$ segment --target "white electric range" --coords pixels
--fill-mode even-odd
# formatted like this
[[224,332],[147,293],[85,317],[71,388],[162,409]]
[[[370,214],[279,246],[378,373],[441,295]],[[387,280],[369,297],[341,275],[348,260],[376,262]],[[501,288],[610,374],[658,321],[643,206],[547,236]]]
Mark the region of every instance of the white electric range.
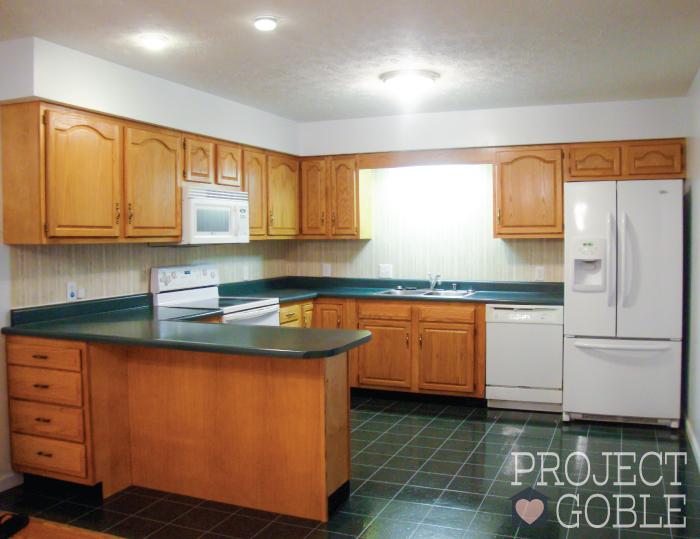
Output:
[[222,323],[229,324],[246,325],[279,326],[279,298],[239,297],[220,297],[218,287],[220,283],[218,270],[215,264],[203,264],[199,265],[159,268],[151,268],[151,289],[154,307],[169,307],[204,310],[222,310]]

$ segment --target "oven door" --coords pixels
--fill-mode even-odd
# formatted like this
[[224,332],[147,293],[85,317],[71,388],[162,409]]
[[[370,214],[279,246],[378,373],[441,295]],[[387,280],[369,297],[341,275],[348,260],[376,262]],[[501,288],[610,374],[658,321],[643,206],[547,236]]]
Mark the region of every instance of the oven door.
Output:
[[230,324],[252,326],[279,326],[279,313],[280,309],[278,304],[275,305],[257,308],[223,315],[221,323]]

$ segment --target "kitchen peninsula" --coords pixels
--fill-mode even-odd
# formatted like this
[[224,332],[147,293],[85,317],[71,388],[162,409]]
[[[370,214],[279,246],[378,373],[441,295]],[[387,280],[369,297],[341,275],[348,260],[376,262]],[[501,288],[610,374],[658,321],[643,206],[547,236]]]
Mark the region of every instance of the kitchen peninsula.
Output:
[[178,320],[158,320],[152,308],[139,308],[3,328],[7,339],[13,469],[90,485],[102,483],[104,497],[133,485],[316,520],[327,521],[328,507],[349,494],[350,462],[349,433],[349,400],[347,351],[371,340],[367,331],[247,327]]

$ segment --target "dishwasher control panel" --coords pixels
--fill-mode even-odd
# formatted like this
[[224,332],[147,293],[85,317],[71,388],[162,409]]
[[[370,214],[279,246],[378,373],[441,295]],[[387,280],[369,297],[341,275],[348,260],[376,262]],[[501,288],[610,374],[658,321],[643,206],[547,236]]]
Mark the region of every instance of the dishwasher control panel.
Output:
[[510,305],[504,305],[490,304],[486,306],[486,322],[514,323],[563,325],[563,306]]

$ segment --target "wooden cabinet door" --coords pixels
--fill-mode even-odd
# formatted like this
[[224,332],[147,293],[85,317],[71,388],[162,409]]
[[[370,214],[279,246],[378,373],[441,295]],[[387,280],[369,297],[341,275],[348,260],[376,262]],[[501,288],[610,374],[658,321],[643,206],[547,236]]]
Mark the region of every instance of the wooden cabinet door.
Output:
[[370,331],[373,339],[368,343],[359,347],[359,383],[363,385],[375,385],[388,387],[411,388],[411,362],[410,333],[411,323],[407,321],[381,320],[362,320],[359,324],[359,329]]
[[276,156],[268,156],[268,209],[269,213],[268,232],[269,236],[292,236],[299,234],[299,178],[298,161],[291,158]]
[[265,236],[267,232],[267,179],[266,154],[259,152],[244,150],[243,152],[244,172],[244,185],[249,197],[249,232],[250,236]]
[[317,322],[317,327],[324,329],[343,329],[343,315],[342,317],[343,308],[342,304],[328,304],[324,303],[322,304],[317,304],[316,309],[316,314],[314,318]]
[[244,191],[242,169],[242,151],[239,147],[230,145],[218,144],[216,146],[217,159],[216,176],[216,183],[233,187],[238,191]]
[[207,183],[209,184],[214,183],[214,143],[212,142],[190,138],[185,139],[186,147],[186,180],[192,182]]
[[181,235],[181,198],[178,180],[182,167],[181,156],[181,137],[148,130],[128,127],[125,130],[125,205],[121,213],[126,225],[126,237],[176,237]]
[[562,170],[562,151],[558,149],[551,150],[527,150],[499,151],[496,155],[496,173],[494,207],[495,212],[494,227],[494,237],[513,237],[524,236],[563,237],[563,193]]
[[475,390],[475,351],[474,324],[459,324],[424,322],[418,322],[418,388],[423,389],[470,393]]
[[307,235],[326,235],[327,231],[326,222],[326,171],[325,160],[314,160],[301,162],[301,208],[302,216],[301,233]]
[[331,206],[331,235],[336,236],[354,236],[358,233],[357,224],[357,200],[358,196],[357,181],[357,167],[355,159],[330,159]]
[[313,314],[314,306],[313,302],[308,304],[302,304],[302,327],[306,328],[310,328],[314,327],[313,324]]
[[48,110],[46,132],[46,201],[47,233],[49,237],[119,237],[118,215],[120,211],[121,169],[121,126],[116,123],[84,115]]
[[603,146],[597,145],[595,146],[575,146],[570,148],[569,158],[570,168],[570,176],[575,178],[580,177],[616,177],[621,175],[621,154],[622,150],[621,146],[617,145]]
[[681,143],[673,143],[669,144],[657,143],[655,144],[630,144],[628,150],[628,174],[633,175],[676,174],[684,173],[683,166],[682,151],[683,147]]

